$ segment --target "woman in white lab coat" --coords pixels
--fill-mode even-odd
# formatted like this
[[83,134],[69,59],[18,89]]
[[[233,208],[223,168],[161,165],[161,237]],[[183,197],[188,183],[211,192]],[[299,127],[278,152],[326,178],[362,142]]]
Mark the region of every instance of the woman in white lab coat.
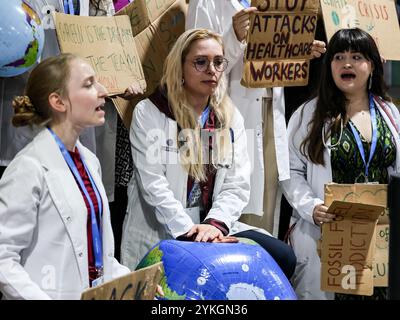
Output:
[[[262,245],[274,258],[288,277],[292,274],[295,262],[295,258],[289,246],[270,236],[265,231],[237,222],[243,209],[247,204],[250,192],[250,164],[247,152],[247,141],[242,117],[227,95],[223,73],[228,63],[224,56],[222,40],[218,34],[205,29],[188,30],[180,36],[166,59],[163,76],[159,90],[136,106],[132,121],[130,135],[134,167],[134,174],[128,189],[128,209],[124,224],[121,252],[122,263],[134,269],[150,248],[163,239],[176,239],[208,242],[233,240],[228,235],[250,238]],[[213,138],[214,145],[208,140],[210,134]]]
[[330,292],[321,292],[321,263],[317,251],[317,241],[321,238],[320,224],[331,222],[334,216],[328,213],[324,201],[324,185],[331,182],[342,183],[371,182],[388,183],[389,173],[400,172],[400,146],[399,133],[400,115],[395,105],[390,102],[383,79],[383,67],[377,46],[371,36],[366,32],[356,28],[339,30],[330,40],[322,69],[320,89],[317,97],[301,106],[292,116],[288,125],[290,156],[291,179],[282,183],[284,193],[294,210],[290,240],[297,257],[297,266],[292,282],[299,299],[331,299],[335,296]]
[[[251,192],[249,202],[243,212],[262,216],[267,209],[263,207],[264,191],[266,187],[264,183],[265,175],[264,168],[263,137],[266,133],[263,129],[263,122],[267,119],[262,115],[268,110],[263,110],[263,98],[272,98],[272,116],[274,129],[272,135],[273,139],[270,143],[274,146],[270,152],[270,156],[268,168],[273,176],[274,185],[270,185],[269,192],[275,191],[269,201],[271,205],[268,214],[274,215],[275,204],[280,198],[276,188],[279,180],[289,179],[289,158],[286,131],[284,96],[282,87],[277,87],[272,90],[263,88],[245,88],[240,84],[243,68],[243,57],[246,44],[242,39],[238,39],[232,21],[232,17],[245,8],[238,0],[190,0],[186,24],[186,29],[195,28],[205,28],[215,31],[223,36],[225,51],[225,55],[229,62],[226,72],[228,76],[228,92],[232,100],[238,108],[244,119],[244,123],[248,137],[248,150],[252,164],[251,181]],[[275,219],[271,216],[268,220],[268,231],[273,233],[272,221]]]
[[86,128],[102,125],[104,121],[104,103],[107,93],[104,87],[97,82],[93,69],[84,61],[69,53],[43,60],[30,74],[24,96],[14,98],[15,115],[12,123],[17,126],[30,125],[41,125],[42,129],[28,145],[18,153],[8,166],[0,182],[0,290],[6,299],[79,299],[82,292],[89,287],[128,273],[129,269],[119,264],[114,258],[114,246],[107,197],[101,181],[101,171],[97,157],[78,141],[79,134]]
[[[246,45],[245,39],[249,25],[249,14],[256,9],[250,7],[251,0],[190,0],[186,22],[186,29],[195,28],[205,28],[215,31],[224,37],[225,55],[229,62],[226,72],[228,76],[228,92],[232,100],[239,110],[244,119],[248,142],[248,150],[252,164],[251,181],[251,191],[249,203],[243,211],[252,215],[243,215],[243,221],[263,228],[276,236],[278,232],[281,192],[277,182],[286,180],[290,178],[288,145],[285,116],[285,105],[283,87],[265,88],[245,88],[241,83],[243,68],[243,58]],[[318,41],[314,41],[312,51],[313,57],[319,57],[325,50],[325,43]]]

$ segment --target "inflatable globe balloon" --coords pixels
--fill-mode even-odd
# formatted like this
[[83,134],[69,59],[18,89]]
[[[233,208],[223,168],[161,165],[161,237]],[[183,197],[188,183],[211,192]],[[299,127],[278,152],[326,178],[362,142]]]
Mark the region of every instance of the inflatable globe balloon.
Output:
[[21,0],[8,0],[1,3],[0,16],[0,77],[9,77],[21,74],[32,68],[39,59],[43,50],[44,40],[44,31],[38,15],[27,3]]
[[146,255],[139,264],[137,270],[163,261],[164,273],[160,284],[164,292],[163,299],[170,300],[296,300],[297,298],[287,278],[272,257],[260,246],[254,242],[246,239],[246,243],[211,243],[164,240],[155,245]]

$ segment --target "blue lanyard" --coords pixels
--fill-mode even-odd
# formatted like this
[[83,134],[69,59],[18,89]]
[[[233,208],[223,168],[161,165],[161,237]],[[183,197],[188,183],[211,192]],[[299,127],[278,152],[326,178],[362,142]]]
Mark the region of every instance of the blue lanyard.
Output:
[[365,153],[361,139],[357,131],[354,126],[351,122],[349,122],[351,129],[356,140],[357,145],[365,167],[365,178],[368,183],[368,179],[369,167],[375,151],[377,143],[377,127],[376,112],[374,103],[372,95],[370,95],[369,100],[369,106],[371,118],[372,126],[372,141],[371,146],[368,163],[366,162],[365,157]]
[[201,120],[200,118],[201,124],[201,128],[204,128],[205,125],[208,118],[209,118],[210,112],[210,108],[208,105],[203,111],[201,115]]
[[[203,111],[200,118],[201,126],[201,128],[205,128],[204,127],[210,114],[210,108],[208,104],[207,106]],[[192,202],[193,199],[191,198],[194,196],[193,193],[194,190],[197,186],[198,184],[199,183],[195,181],[193,184],[191,191],[190,191],[188,199],[189,199],[188,203]]]
[[[85,196],[90,206],[91,218],[92,235],[94,252],[95,260],[95,267],[101,277],[103,270],[102,241],[101,235],[97,221],[95,212],[94,205],[75,164],[65,146],[59,137],[49,128],[48,129],[58,145],[63,156],[79,185]],[[86,171],[88,175],[97,199],[99,210],[99,215],[101,220],[102,208],[102,201],[99,193],[90,173],[82,158],[82,162]]]
[[240,0],[239,2],[241,3],[244,8],[249,8],[250,6],[250,4],[248,0]]
[[[75,13],[73,2],[73,0],[63,0],[64,9],[64,13],[67,14],[69,14],[74,15]],[[78,8],[79,6],[79,0],[78,2]]]

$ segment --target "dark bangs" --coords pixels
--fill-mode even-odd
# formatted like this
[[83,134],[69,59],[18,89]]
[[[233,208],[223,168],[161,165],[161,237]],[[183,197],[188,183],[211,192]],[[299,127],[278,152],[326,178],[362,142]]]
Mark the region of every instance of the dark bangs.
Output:
[[376,58],[381,59],[375,55],[378,51],[375,42],[371,36],[367,33],[357,28],[352,29],[343,29],[338,31],[331,40],[329,44],[327,55],[328,61],[332,61],[334,55],[339,52],[351,51],[355,52],[359,52],[363,54],[368,60],[374,61]]

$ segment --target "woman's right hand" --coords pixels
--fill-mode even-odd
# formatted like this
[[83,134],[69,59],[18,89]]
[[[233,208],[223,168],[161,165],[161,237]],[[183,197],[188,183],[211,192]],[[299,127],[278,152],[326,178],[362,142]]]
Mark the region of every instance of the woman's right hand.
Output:
[[239,42],[241,42],[245,40],[249,29],[250,27],[250,12],[254,12],[258,9],[255,7],[250,7],[241,10],[236,13],[232,18],[232,23],[235,34]]
[[313,218],[314,222],[316,225],[320,225],[324,223],[332,222],[336,216],[336,215],[328,213],[328,211],[327,213],[328,207],[323,204],[321,204],[315,206],[313,212]]
[[217,238],[221,238],[223,235],[221,231],[217,228],[209,224],[195,224],[188,232],[185,237],[189,238],[194,237],[194,242],[211,242],[215,239]]

